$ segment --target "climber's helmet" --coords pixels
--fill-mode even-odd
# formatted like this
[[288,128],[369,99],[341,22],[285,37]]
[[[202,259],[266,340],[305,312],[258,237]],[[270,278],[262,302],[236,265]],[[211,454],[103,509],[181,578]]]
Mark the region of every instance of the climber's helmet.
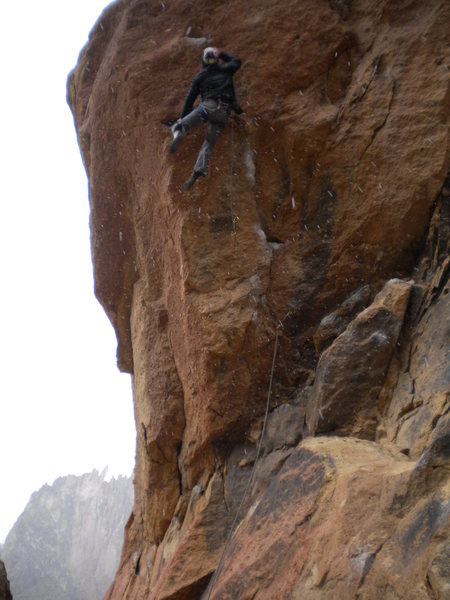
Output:
[[216,48],[212,47],[208,47],[204,49],[202,57],[202,62],[203,66],[209,66],[207,65],[217,64],[218,60],[218,51]]

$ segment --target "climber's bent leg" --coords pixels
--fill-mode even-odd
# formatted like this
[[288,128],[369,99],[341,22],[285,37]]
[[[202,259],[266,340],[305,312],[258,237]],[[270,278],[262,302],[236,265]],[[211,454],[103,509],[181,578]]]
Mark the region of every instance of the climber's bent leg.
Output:
[[197,108],[183,118],[180,122],[183,132],[186,132],[200,125],[205,122],[198,108]]
[[194,172],[204,176],[206,175],[210,158],[214,147],[217,141],[224,130],[225,126],[223,123],[210,122],[208,126],[204,142],[199,152],[194,168]]
[[190,113],[183,118],[172,126],[172,132],[173,138],[169,148],[170,152],[173,153],[176,151],[187,131],[194,128],[198,126],[204,122],[201,115],[197,109],[196,109]]

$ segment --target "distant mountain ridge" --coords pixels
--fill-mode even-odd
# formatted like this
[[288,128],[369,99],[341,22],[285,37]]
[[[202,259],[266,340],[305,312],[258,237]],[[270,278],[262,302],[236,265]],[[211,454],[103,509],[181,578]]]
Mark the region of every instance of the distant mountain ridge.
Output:
[[133,499],[132,478],[122,476],[105,482],[106,468],[101,474],[96,471],[80,476],[71,475],[59,478],[51,485],[45,485],[31,496],[30,501],[10,532],[1,551],[1,558],[5,563],[14,600],[98,600],[102,598],[113,578],[118,565],[123,539],[123,529],[132,507]]

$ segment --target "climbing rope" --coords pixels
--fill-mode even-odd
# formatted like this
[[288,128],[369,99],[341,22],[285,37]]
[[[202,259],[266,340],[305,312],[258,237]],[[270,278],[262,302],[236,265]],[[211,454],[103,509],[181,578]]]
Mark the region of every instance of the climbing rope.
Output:
[[278,347],[278,338],[281,325],[282,327],[281,321],[276,329],[275,341],[270,376],[266,407],[263,423],[254,464],[244,493],[235,516],[224,546],[217,568],[209,584],[207,600],[209,600],[214,586],[221,572],[225,555],[234,532],[242,508],[248,496],[249,491],[256,469],[257,464],[260,454],[268,417],[274,370]]
[[232,233],[234,240],[234,246],[236,249],[237,243],[237,229],[236,227],[240,217],[236,214],[234,214],[233,191],[233,181],[234,159],[234,126],[233,119],[231,119],[231,150],[230,173],[230,208],[232,223]]

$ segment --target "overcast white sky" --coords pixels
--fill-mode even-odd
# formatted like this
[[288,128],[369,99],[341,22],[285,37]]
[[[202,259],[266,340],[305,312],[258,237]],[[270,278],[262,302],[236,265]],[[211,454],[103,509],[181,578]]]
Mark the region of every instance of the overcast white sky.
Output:
[[87,181],[79,152],[71,113],[66,103],[66,79],[87,39],[90,30],[108,2],[103,0],[25,0],[21,2],[6,2],[2,9],[2,31],[0,39],[1,92],[0,96],[1,183],[2,190],[0,247],[2,269],[0,303],[1,326],[0,367],[1,426],[0,435],[0,543],[5,538],[33,491],[63,475],[80,474],[109,466],[111,475],[131,475],[134,464],[135,435],[130,376],[119,373],[116,367],[116,342],[113,329],[93,294],[93,279],[89,240]]

